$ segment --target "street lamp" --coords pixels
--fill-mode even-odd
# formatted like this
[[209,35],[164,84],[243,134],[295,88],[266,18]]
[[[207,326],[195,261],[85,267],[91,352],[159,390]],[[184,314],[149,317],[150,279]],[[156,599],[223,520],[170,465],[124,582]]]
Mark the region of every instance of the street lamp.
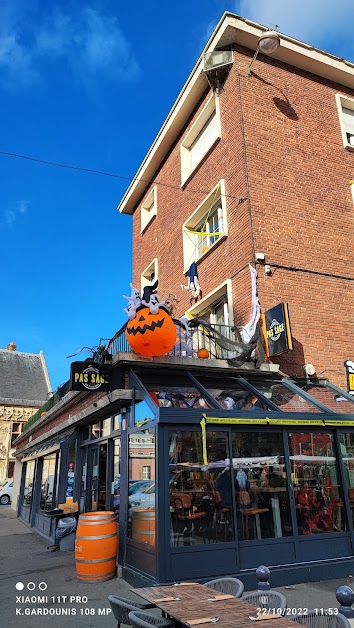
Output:
[[261,35],[258,40],[258,45],[252,60],[248,68],[248,75],[250,76],[252,72],[252,67],[257,57],[259,51],[265,54],[273,54],[280,44],[280,38],[278,32],[274,30],[268,30]]

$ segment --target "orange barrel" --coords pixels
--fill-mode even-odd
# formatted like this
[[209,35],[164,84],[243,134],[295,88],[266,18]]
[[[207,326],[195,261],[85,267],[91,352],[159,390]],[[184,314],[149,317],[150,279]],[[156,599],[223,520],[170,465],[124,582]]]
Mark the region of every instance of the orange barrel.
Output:
[[145,510],[147,509],[136,509],[132,511],[131,519],[132,523],[132,539],[144,543],[146,543],[152,546],[155,546],[155,510],[153,509]]
[[115,576],[117,551],[118,542],[116,521],[114,513],[102,511],[103,512],[92,512],[84,513],[79,516],[75,545],[75,553],[77,577],[79,581],[89,582],[93,582],[109,580]]

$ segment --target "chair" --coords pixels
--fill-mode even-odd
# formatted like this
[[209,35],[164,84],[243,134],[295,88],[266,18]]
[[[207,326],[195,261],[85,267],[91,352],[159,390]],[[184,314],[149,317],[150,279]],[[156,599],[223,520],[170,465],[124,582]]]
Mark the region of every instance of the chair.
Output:
[[176,628],[177,626],[176,622],[172,620],[157,616],[142,612],[136,611],[130,612],[128,617],[130,624],[133,628],[149,628],[152,626],[172,627]]
[[195,521],[199,527],[201,523],[202,518],[206,516],[206,512],[193,512],[192,502],[192,498],[190,494],[181,493],[173,495],[173,504],[176,516],[179,521],[183,522],[183,527],[182,534],[187,533],[193,537],[195,528]]
[[250,592],[242,595],[242,600],[243,600],[260,608],[269,609],[278,609],[282,611],[286,610],[286,600],[285,596],[281,593],[277,591],[261,591],[257,590],[257,591]]
[[148,603],[140,603],[117,596],[113,595],[109,595],[108,600],[112,609],[114,616],[117,621],[117,628],[120,628],[121,624],[127,625],[129,626],[130,624],[128,616],[131,611],[138,610],[143,610],[151,608],[155,608],[155,605]]
[[297,623],[309,626],[311,628],[349,628],[351,624],[345,616],[339,613],[335,615],[328,615],[326,609],[322,609],[324,610],[324,614],[319,614],[318,611],[313,610],[309,610],[306,615],[289,615],[289,619]]
[[221,592],[221,593],[234,595],[234,597],[240,598],[244,590],[244,584],[239,579],[231,577],[225,577],[212,580],[205,583],[205,586]]

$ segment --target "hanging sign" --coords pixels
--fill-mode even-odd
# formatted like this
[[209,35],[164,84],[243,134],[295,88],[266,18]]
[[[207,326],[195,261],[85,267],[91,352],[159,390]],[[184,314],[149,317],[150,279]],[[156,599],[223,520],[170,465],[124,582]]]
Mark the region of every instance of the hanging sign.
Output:
[[266,354],[267,358],[284,353],[293,349],[288,304],[286,303],[281,303],[263,313],[261,316],[263,323],[262,327],[265,344]]
[[347,383],[347,390],[349,393],[354,395],[354,361],[350,360],[346,360],[344,363],[345,369],[346,367]]
[[93,362],[73,362],[71,365],[71,369],[70,386],[71,390],[84,391],[110,391],[110,376],[112,368],[111,365],[95,363]]

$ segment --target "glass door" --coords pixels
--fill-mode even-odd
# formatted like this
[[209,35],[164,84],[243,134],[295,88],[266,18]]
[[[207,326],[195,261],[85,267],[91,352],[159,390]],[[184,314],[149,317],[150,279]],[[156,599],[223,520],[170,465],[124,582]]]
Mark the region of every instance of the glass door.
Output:
[[98,455],[99,451],[98,446],[93,446],[89,451],[88,483],[87,500],[87,510],[92,511],[97,511],[98,501]]

